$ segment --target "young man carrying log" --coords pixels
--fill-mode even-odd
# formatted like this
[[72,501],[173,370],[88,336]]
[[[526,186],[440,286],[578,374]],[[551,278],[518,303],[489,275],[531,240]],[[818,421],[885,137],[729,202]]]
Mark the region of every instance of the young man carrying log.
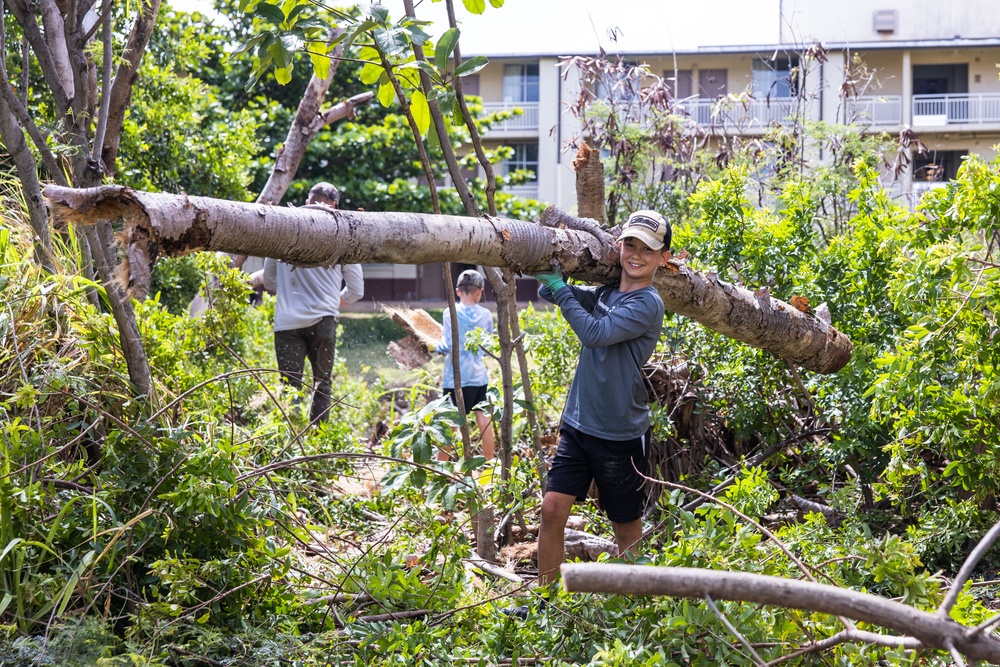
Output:
[[564,530],[574,502],[585,498],[592,480],[596,482],[604,509],[612,524],[619,554],[630,552],[642,534],[641,518],[644,504],[643,481],[651,432],[647,392],[640,369],[653,353],[661,335],[665,307],[652,283],[655,272],[665,262],[671,239],[670,224],[655,211],[636,211],[628,218],[619,237],[621,276],[618,288],[567,286],[558,268],[535,276],[542,284],[538,295],[560,307],[563,315],[583,345],[562,416],[559,444],[548,475],[547,489],[542,502],[538,547],[538,582],[543,585],[556,581],[564,558]]

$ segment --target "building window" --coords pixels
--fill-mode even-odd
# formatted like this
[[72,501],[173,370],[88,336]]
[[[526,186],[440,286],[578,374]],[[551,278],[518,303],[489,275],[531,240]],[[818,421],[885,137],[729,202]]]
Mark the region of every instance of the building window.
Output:
[[913,155],[913,180],[919,182],[946,182],[957,178],[957,172],[967,151],[930,151],[925,153],[918,153]]
[[527,181],[533,183],[537,181],[537,176],[539,163],[538,156],[538,146],[537,142],[528,142],[526,143],[512,143],[508,145],[513,149],[513,155],[508,159],[504,161],[504,174],[508,174],[513,171],[521,169],[530,170],[534,175]]
[[504,102],[512,103],[539,102],[539,64],[526,64],[508,64],[504,66],[503,83],[503,96]]
[[798,94],[797,80],[798,58],[793,57],[789,58],[777,58],[773,59],[755,58],[752,64],[752,92],[755,97],[786,98],[793,97]]

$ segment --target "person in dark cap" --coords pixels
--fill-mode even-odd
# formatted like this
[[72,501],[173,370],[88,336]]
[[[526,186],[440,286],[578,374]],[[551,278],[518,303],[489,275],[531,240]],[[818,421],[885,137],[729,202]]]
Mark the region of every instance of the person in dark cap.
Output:
[[535,276],[541,283],[539,296],[559,306],[563,315],[583,345],[562,416],[559,442],[548,476],[546,491],[542,503],[538,547],[539,584],[556,582],[564,555],[564,530],[574,502],[585,498],[592,481],[597,483],[602,505],[611,522],[620,555],[630,551],[641,537],[644,502],[643,482],[651,433],[647,393],[641,369],[657,347],[663,325],[664,305],[652,283],[656,270],[666,262],[672,232],[666,219],[655,211],[636,211],[627,220],[619,237],[621,275],[619,286],[586,287],[566,284],[558,267]]
[[[456,283],[456,295],[460,302],[455,304],[459,333],[458,345],[453,345],[450,313],[446,310],[443,316],[443,339],[437,343],[427,347],[433,352],[438,352],[445,355],[443,385],[445,394],[449,396],[453,404],[457,405],[455,394],[455,382],[452,355],[457,348],[459,355],[461,385],[465,414],[475,413],[475,419],[481,435],[482,453],[488,460],[495,456],[495,441],[491,420],[482,409],[475,407],[487,402],[488,372],[484,362],[484,352],[480,349],[469,351],[465,345],[466,336],[470,331],[479,328],[491,333],[494,329],[491,311],[480,305],[485,285],[484,276],[474,269],[468,269],[459,274]],[[448,453],[443,450],[439,453],[439,458],[447,459]]]

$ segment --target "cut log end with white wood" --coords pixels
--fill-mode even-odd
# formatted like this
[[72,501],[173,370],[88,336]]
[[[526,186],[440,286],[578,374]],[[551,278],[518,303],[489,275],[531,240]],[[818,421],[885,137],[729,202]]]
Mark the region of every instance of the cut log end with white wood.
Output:
[[[207,250],[278,259],[302,266],[321,266],[336,263],[386,263],[417,264],[457,262],[504,268],[527,276],[558,264],[565,275],[589,282],[617,285],[620,278],[618,250],[611,237],[568,225],[551,227],[532,222],[499,218],[479,218],[399,212],[368,212],[285,207],[137,191],[120,186],[75,189],[49,185],[44,192],[56,224],[92,224],[101,219],[124,218],[126,230],[118,237],[126,248],[128,283],[134,297],[144,298],[145,278],[157,258]],[[851,342],[827,322],[778,299],[726,283],[688,268],[680,261],[671,261],[671,266],[657,273],[654,283],[668,311],[684,315],[724,335],[765,350],[787,362],[818,373],[835,373],[850,361]]]

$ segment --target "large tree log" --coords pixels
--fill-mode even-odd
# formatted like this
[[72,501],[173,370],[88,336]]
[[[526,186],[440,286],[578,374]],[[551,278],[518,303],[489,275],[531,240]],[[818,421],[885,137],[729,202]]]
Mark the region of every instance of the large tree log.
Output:
[[[120,186],[74,189],[51,185],[44,190],[57,223],[91,224],[100,219],[123,217],[127,228],[121,237],[129,264],[125,266],[128,288],[141,299],[147,292],[151,267],[159,255],[176,256],[202,250],[271,257],[304,266],[318,266],[336,263],[387,263],[420,264],[450,261],[504,267],[529,275],[557,263],[566,275],[588,281],[616,285],[620,275],[617,247],[600,236],[583,230],[547,227],[531,222],[499,218],[477,218],[397,212],[360,212],[313,207],[289,208],[169,194],[145,193]],[[658,272],[654,284],[669,311],[687,316],[723,334],[775,354],[786,361],[820,373],[835,373],[850,360],[851,342],[822,319],[800,311],[762,291],[752,292],[699,273],[672,259],[669,267]]]
[[[951,619],[922,611],[881,597],[823,584],[741,572],[726,572],[700,569],[595,563],[562,565],[562,577],[566,590],[573,592],[600,592],[640,595],[664,595],[689,598],[706,598],[752,602],[848,617],[900,632],[917,639],[925,647],[946,650],[954,649],[971,658],[1000,664],[1000,639],[988,632],[975,632]],[[900,643],[905,643],[909,638],[899,637]]]

